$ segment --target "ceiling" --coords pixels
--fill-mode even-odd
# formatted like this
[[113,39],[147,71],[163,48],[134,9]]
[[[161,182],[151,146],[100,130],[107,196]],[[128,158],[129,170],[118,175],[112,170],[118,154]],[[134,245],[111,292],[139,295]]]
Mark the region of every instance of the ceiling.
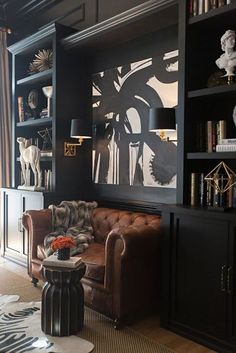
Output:
[[[55,22],[56,21],[61,24],[72,27],[76,29],[81,29],[81,24],[83,21],[85,16],[84,12],[88,6],[96,7],[96,0],[23,0],[0,0],[0,26],[10,27],[14,34],[15,38],[23,36],[40,28],[51,22]],[[91,11],[95,17],[95,9]]]
[[[118,13],[127,10],[131,5],[136,6],[149,0],[146,0],[90,0],[0,0],[0,27],[6,27],[11,29],[12,33],[8,38],[8,46],[35,32],[48,24],[56,22],[63,25],[73,28],[78,31],[88,28],[101,21],[112,16],[113,13]],[[169,23],[166,16],[162,19],[158,18],[158,22],[162,23],[164,20],[164,26],[169,25]],[[177,23],[177,7],[174,11],[174,23]],[[109,2],[111,6],[107,7],[107,2]],[[145,25],[150,26],[150,24]]]

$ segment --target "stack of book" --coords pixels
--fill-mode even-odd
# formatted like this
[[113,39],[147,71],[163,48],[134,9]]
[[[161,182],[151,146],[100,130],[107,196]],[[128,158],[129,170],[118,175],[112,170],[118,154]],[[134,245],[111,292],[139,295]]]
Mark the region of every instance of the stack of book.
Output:
[[52,157],[52,150],[42,150],[40,151],[41,157]]
[[46,108],[44,109],[40,112],[40,118],[48,117],[49,116],[48,113],[48,109]]
[[216,152],[232,152],[236,151],[236,138],[232,138],[228,139],[224,138],[226,139],[222,139],[218,142],[220,143],[216,145]]
[[48,257],[43,260],[43,266],[58,267],[73,268],[77,268],[82,262],[82,258],[80,257],[74,256],[76,257],[71,257],[67,260],[58,260],[56,254],[54,254]]
[[190,0],[190,17],[197,16],[223,6],[230,4],[233,1],[231,0]]

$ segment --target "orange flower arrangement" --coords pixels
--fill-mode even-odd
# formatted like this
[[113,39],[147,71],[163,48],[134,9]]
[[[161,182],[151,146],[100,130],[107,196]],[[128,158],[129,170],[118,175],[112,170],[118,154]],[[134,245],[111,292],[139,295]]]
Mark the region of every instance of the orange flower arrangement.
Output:
[[68,248],[70,248],[76,246],[76,242],[72,236],[59,236],[54,240],[52,241],[51,246],[52,250],[55,251],[59,249]]

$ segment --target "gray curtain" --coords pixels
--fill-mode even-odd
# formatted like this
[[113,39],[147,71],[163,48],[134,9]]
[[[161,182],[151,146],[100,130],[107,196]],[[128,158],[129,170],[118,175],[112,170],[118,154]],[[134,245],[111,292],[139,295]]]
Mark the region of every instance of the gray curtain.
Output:
[[9,66],[8,52],[7,49],[7,33],[0,30],[0,187],[9,187],[11,184],[11,115],[10,92]]

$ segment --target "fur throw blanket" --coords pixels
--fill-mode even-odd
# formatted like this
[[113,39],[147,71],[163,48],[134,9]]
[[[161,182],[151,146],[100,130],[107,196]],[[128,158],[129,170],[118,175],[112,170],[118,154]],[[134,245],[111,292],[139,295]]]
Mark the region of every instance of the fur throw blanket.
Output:
[[76,247],[71,248],[71,256],[84,252],[84,250],[88,248],[89,243],[93,242],[93,229],[91,223],[91,211],[97,206],[97,202],[73,201],[62,201],[59,206],[51,205],[48,207],[52,212],[52,218],[53,232],[49,233],[44,239],[44,245],[47,256],[50,256],[53,252],[50,246],[53,240],[60,235],[64,236],[69,235],[74,237],[77,243]]

